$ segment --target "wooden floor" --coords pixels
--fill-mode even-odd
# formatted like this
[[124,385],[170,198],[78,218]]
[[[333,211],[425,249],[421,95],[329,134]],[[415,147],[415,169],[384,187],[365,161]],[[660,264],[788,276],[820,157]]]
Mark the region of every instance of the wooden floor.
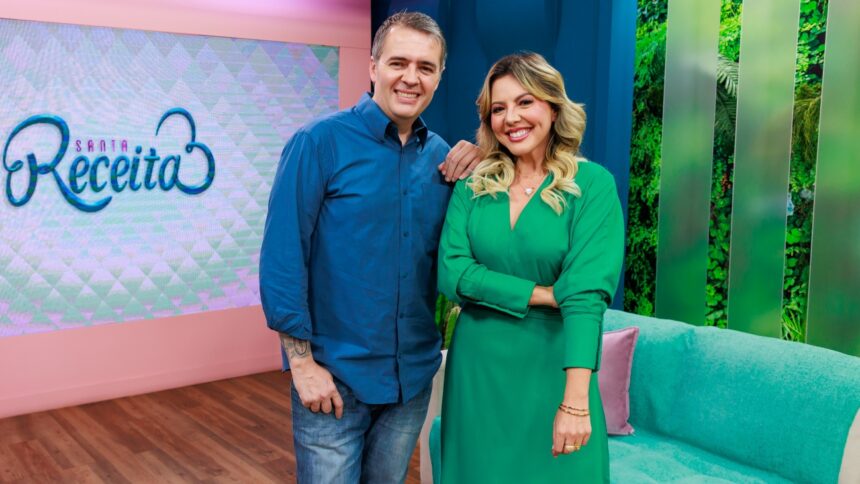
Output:
[[[295,460],[291,430],[289,387],[289,376],[276,371],[144,395],[61,409],[0,420],[0,482],[103,482],[107,483],[192,482],[295,482]],[[420,483],[417,450],[412,459],[406,482],[412,484]]]

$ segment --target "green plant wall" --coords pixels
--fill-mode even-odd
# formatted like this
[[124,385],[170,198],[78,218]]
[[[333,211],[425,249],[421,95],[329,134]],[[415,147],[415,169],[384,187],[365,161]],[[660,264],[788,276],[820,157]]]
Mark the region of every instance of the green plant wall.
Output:
[[[665,48],[667,0],[639,0],[629,203],[629,212],[624,301],[624,310],[653,316],[656,273],[657,218],[662,135],[663,77],[665,66]],[[795,100],[787,216],[786,251],[782,314],[784,339],[805,341],[805,321],[809,274],[809,261],[818,125],[827,7],[827,0],[802,0],[795,81]],[[706,301],[706,320],[689,322],[725,327],[731,222],[738,64],[741,55],[740,48],[742,4],[741,0],[723,0],[721,9],[717,95],[716,99]]]
[[665,66],[665,46],[667,7],[667,0],[640,0],[637,27],[637,38],[634,85],[634,103],[631,148],[630,187],[628,207],[628,230],[624,298],[624,310],[650,316],[654,314],[656,270],[657,220],[662,134],[663,81]]

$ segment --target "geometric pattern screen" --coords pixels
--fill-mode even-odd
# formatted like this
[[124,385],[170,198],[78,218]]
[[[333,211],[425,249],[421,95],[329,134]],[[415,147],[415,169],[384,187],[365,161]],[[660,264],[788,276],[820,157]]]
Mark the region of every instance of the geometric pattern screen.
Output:
[[0,143],[3,150],[0,183],[0,337],[254,305],[259,304],[258,261],[270,187],[284,142],[304,123],[338,109],[338,48],[332,47],[0,19]]

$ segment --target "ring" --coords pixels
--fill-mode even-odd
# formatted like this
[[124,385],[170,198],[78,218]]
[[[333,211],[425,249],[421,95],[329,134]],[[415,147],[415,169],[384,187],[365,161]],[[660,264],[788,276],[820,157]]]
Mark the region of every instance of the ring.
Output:
[[567,452],[571,452],[579,450],[580,446],[574,445],[565,445],[564,447],[564,451]]

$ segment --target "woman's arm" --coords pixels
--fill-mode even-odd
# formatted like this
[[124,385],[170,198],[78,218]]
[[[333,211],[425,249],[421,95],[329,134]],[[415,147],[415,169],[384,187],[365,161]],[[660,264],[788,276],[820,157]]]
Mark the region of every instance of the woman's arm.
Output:
[[603,316],[615,292],[620,275],[623,256],[624,229],[622,212],[612,176],[605,168],[589,167],[592,176],[583,181],[583,195],[576,203],[570,238],[570,249],[564,260],[560,277],[553,289],[561,310],[564,324],[565,352],[563,363],[566,374],[566,386],[555,420],[553,432],[553,454],[576,452],[578,446],[586,445],[591,434],[589,392],[592,373],[599,369]]
[[471,210],[474,203],[471,189],[461,180],[457,184],[449,204],[445,222],[440,240],[438,282],[439,290],[454,302],[469,302],[491,308],[520,318],[525,316],[530,305],[552,305],[551,289],[545,287],[537,286],[535,282],[511,275],[490,270],[474,258],[467,230]]
[[581,176],[583,195],[571,206],[573,218],[571,223],[570,246],[562,265],[562,270],[553,290],[563,317],[565,345],[563,368],[586,368],[597,371],[599,364],[603,316],[615,293],[620,277],[624,247],[624,225],[620,204],[612,175],[602,167],[589,165],[590,177]]

